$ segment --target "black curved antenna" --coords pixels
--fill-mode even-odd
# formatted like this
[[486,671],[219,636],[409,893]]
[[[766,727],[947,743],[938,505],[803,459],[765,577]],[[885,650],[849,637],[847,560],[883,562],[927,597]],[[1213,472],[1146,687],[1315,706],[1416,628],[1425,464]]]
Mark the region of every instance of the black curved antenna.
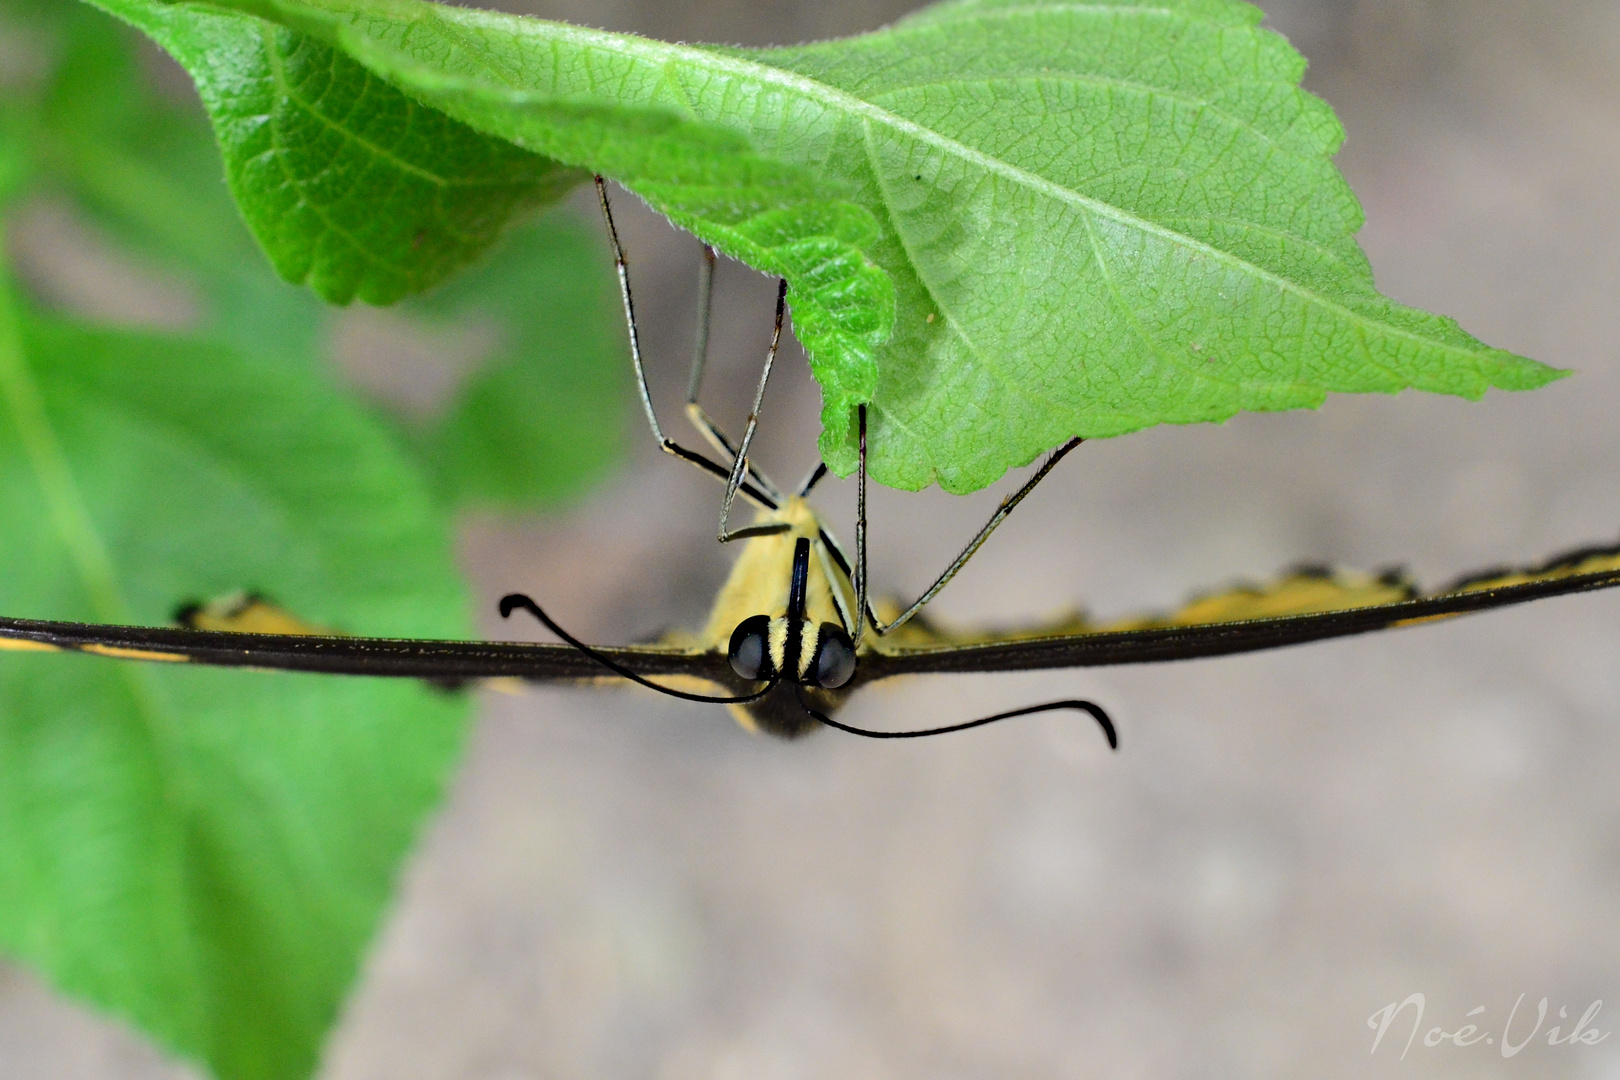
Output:
[[878,731],[853,727],[832,719],[809,705],[800,694],[799,702],[809,715],[826,726],[851,734],[874,739],[908,739],[947,734],[983,726],[1003,720],[1053,711],[1069,710],[1086,712],[1099,723],[1112,750],[1118,751],[1117,731],[1107,713],[1095,703],[1076,699],[1063,700],[1025,708],[957,724],[928,729],[896,732]]
[[529,613],[569,645],[615,673],[638,684],[666,695],[693,702],[719,704],[746,704],[759,700],[772,691],[780,680],[780,675],[775,675],[757,692],[745,696],[727,697],[695,694],[660,685],[619,664],[571,635],[547,615],[534,600],[524,594],[514,593],[501,598],[499,609],[503,618],[509,618],[512,611],[521,608]]

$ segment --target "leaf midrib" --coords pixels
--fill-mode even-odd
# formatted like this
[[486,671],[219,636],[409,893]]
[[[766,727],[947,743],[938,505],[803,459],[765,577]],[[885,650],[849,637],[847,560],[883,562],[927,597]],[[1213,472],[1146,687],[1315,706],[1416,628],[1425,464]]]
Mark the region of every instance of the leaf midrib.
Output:
[[[876,123],[1048,197],[1211,258],[1257,280],[1331,312],[1365,330],[1374,327],[1381,333],[1477,362],[1481,351],[1436,340],[1389,323],[1373,321],[1343,304],[1234,255],[1002,161],[837,88],[793,72],[697,47],[656,41],[635,35],[593,30],[564,23],[519,16],[503,16],[511,22],[491,23],[485,11],[432,6],[424,17],[442,23],[465,41],[464,28],[565,44],[629,55],[658,67],[681,59],[724,76],[781,88],[858,118]],[[445,88],[457,87],[479,91],[494,90],[515,104],[558,98],[509,86],[492,87],[480,82],[440,74],[392,44],[371,40]],[[1166,9],[1127,9],[1143,10],[1174,14]],[[483,61],[492,74],[495,66]]]
[[72,565],[87,593],[96,617],[107,622],[129,622],[128,607],[118,586],[106,544],[96,528],[45,406],[43,394],[31,371],[18,308],[8,283],[0,278],[0,386],[31,471],[42,492],[52,524],[70,554]]
[[1027,69],[1014,72],[965,75],[945,75],[908,82],[885,85],[871,100],[876,103],[902,92],[920,89],[978,84],[1057,83],[1087,84],[1177,103],[1227,121],[1232,127],[1253,135],[1273,151],[1303,162],[1313,161],[1312,157],[1286,144],[1271,134],[1221,108],[1213,102],[1135,80],[1101,74]]

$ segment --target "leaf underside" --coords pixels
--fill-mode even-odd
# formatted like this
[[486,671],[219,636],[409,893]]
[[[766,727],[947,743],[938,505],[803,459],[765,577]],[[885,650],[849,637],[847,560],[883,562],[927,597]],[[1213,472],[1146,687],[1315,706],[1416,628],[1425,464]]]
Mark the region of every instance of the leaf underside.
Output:
[[214,124],[229,184],[246,221],[284,279],[306,284],[326,301],[342,304],[356,298],[381,306],[423,291],[481,256],[515,217],[558,200],[584,175],[469,129],[436,110],[422,106],[322,42],[258,20],[158,4],[108,3],[106,9],[138,25],[190,72]]
[[[1159,424],[1223,420],[1239,411],[1317,407],[1328,393],[1420,389],[1464,396],[1544,385],[1560,373],[1473,340],[1453,322],[1382,298],[1354,238],[1362,211],[1331,162],[1344,134],[1326,104],[1298,88],[1305,63],[1281,36],[1259,27],[1260,10],[1235,0],[964,1],[931,7],[889,28],[847,40],[786,49],[744,50],[677,44],[417,0],[234,0],[233,6],[322,39],[381,79],[473,128],[565,165],[612,175],[680,224],[755,267],[790,277],[795,324],[824,392],[822,455],[840,473],[853,467],[852,406],[872,402],[872,475],[888,485],[971,491],[1070,436],[1107,437]],[[158,10],[173,26],[225,18],[143,0],[102,0],[144,26]],[[276,35],[290,54],[314,48]]]

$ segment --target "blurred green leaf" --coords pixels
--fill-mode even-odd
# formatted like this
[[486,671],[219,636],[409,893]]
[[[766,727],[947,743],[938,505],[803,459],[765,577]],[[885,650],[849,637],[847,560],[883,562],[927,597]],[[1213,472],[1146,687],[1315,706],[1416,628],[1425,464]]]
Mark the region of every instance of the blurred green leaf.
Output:
[[29,116],[24,110],[16,108],[9,102],[0,102],[0,213],[19,194],[30,177],[32,166],[30,151],[31,135],[28,129]]
[[487,262],[406,308],[407,312],[495,328],[499,347],[464,384],[447,417],[419,442],[442,497],[451,505],[518,510],[532,509],[579,495],[600,479],[622,450],[629,374],[609,255],[599,228],[561,210],[547,215],[538,225],[516,231]]
[[[232,1080],[289,1080],[309,1075],[425,814],[437,804],[460,745],[467,702],[420,685],[9,653],[0,657],[0,945],[69,993],[127,1018],[169,1048]],[[91,330],[0,309],[0,609],[11,615],[163,623],[179,601],[256,587],[307,620],[354,634],[466,636],[465,602],[436,507],[387,433],[314,376],[244,362],[222,347],[184,338]]]
[[[1410,387],[1477,398],[1489,388],[1529,389],[1558,378],[1559,372],[1475,341],[1450,320],[1397,305],[1379,294],[1355,238],[1362,210],[1331,162],[1344,134],[1327,105],[1298,88],[1305,62],[1282,37],[1260,28],[1261,10],[1238,0],[1017,0],[957,0],[861,37],[788,49],[744,50],[670,43],[422,0],[231,0],[229,5],[321,37],[395,85],[475,127],[566,163],[614,175],[666,214],[745,262],[792,277],[795,324],[824,390],[822,456],[841,473],[853,467],[852,406],[873,401],[873,475],[889,485],[973,490],[1069,436],[1107,437],[1158,424],[1223,420],[1239,411],[1318,407],[1328,392],[1393,392]],[[867,257],[888,273],[899,298],[894,336],[873,357],[871,336],[828,332],[838,326],[888,333],[890,295],[855,272]],[[813,175],[822,203],[791,184],[760,185],[757,152],[783,176]],[[814,250],[822,257],[789,267],[774,252]],[[152,0],[107,0],[131,11]],[[167,7],[177,22],[199,9]]]
[[231,190],[250,228],[284,279],[307,285],[328,302],[388,304],[431,287],[487,250],[514,217],[555,202],[584,175],[472,130],[431,108],[426,109],[325,44],[233,14],[187,12],[160,4],[114,3],[103,6],[143,29],[191,73],[215,127]]
[[[24,25],[36,46],[30,80],[0,101],[0,169],[70,198],[118,245],[197,286],[211,335],[238,347],[157,335],[100,332],[33,316],[0,320],[0,552],[11,568],[0,582],[0,611],[90,621],[165,622],[178,602],[257,588],[309,621],[350,633],[466,637],[465,598],[448,554],[445,511],[459,502],[524,508],[583,490],[612,460],[621,424],[624,370],[601,243],[566,215],[522,231],[455,287],[411,305],[420,318],[497,323],[500,349],[463,389],[449,419],[422,438],[404,440],[321,374],[332,319],[311,292],[281,282],[258,254],[223,181],[214,141],[201,114],[154,96],[134,59],[131,35],[99,11],[57,0],[0,0],[0,19]],[[310,1074],[423,816],[436,804],[458,751],[467,702],[416,684],[147,665],[102,668],[73,658],[0,654],[0,946],[67,992],[117,1014],[222,1078],[293,1078]],[[493,220],[487,235],[459,237],[471,259],[505,222]]]
[[36,148],[40,119],[39,100],[48,65],[45,36],[39,31],[33,0],[8,0],[0,4],[0,39],[7,47],[0,49],[0,213],[9,210],[11,203],[23,194],[37,169]]
[[[327,349],[332,323],[328,309],[307,290],[282,282],[259,256],[222,179],[218,152],[202,112],[156,97],[137,68],[133,32],[97,9],[65,0],[0,0],[0,14],[23,9],[34,28],[44,30],[52,61],[33,101],[34,135],[51,185],[70,194],[95,223],[137,257],[189,281],[205,299],[205,327],[242,352],[284,363],[314,364]],[[517,511],[550,504],[584,491],[607,470],[619,447],[625,370],[618,314],[607,297],[612,267],[599,240],[570,214],[558,213],[522,228],[447,288],[410,302],[406,313],[433,320],[496,325],[500,348],[458,393],[454,413],[439,429],[412,438],[446,505],[486,505]]]
[[320,354],[329,318],[326,307],[307,290],[281,281],[259,255],[223,180],[217,148],[201,111],[154,95],[136,62],[134,33],[100,11],[70,0],[0,0],[0,18],[13,33],[27,34],[38,66],[32,84],[6,96],[2,112],[19,116],[38,190],[68,197],[90,222],[142,263],[185,278],[207,303],[203,322],[211,333],[246,353],[286,363],[311,364]]

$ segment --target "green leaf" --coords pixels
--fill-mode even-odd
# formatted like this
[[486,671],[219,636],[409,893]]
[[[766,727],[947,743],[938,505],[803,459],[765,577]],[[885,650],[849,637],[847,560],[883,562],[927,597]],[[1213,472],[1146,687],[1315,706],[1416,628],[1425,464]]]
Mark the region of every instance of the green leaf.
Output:
[[186,10],[140,0],[108,0],[99,6],[137,25],[192,74],[215,127],[230,187],[252,232],[286,281],[304,283],[329,302],[387,304],[430,287],[485,252],[512,218],[555,201],[583,178],[582,174],[471,130],[432,109],[423,107],[324,44],[246,17]]
[[217,148],[202,112],[157,97],[138,71],[134,32],[106,14],[71,0],[2,0],[3,17],[23,17],[39,39],[38,54],[54,59],[40,92],[29,102],[35,157],[44,165],[41,186],[70,196],[87,218],[142,262],[184,277],[206,301],[204,321],[209,333],[248,354],[307,365],[318,357],[329,319],[328,309],[310,291],[281,281],[259,255],[222,178]]
[[529,510],[579,496],[603,476],[622,451],[628,376],[621,317],[611,279],[612,261],[598,227],[560,210],[535,225],[515,232],[485,264],[404,309],[410,314],[492,329],[500,344],[461,389],[448,416],[421,441],[425,462],[435,475],[439,492],[448,504],[508,510]]
[[[890,333],[893,322],[893,288],[887,276],[860,253],[877,235],[877,223],[868,210],[827,194],[827,180],[813,171],[760,157],[736,134],[718,126],[692,123],[663,111],[592,104],[579,108],[561,105],[558,131],[573,156],[628,183],[670,217],[758,268],[787,276],[795,282],[795,331],[814,357],[830,357],[835,362],[818,366],[817,373],[827,391],[850,401],[867,399],[876,385],[875,349]],[[100,0],[103,6],[155,35],[163,42],[182,33],[192,20],[200,26],[219,16],[149,0]]]
[[332,323],[332,310],[309,290],[282,280],[261,256],[221,179],[219,158],[205,124],[200,132],[177,116],[166,116],[159,122],[141,125],[146,137],[138,142],[89,138],[72,140],[71,172],[61,178],[88,217],[139,260],[188,280],[204,302],[202,328],[243,354],[307,366],[321,358]]
[[[796,48],[751,51],[675,44],[419,0],[234,0],[233,5],[322,37],[396,86],[476,128],[567,164],[612,174],[673,219],[741,259],[792,278],[795,324],[824,390],[822,454],[840,472],[852,467],[852,405],[873,401],[873,475],[889,485],[973,490],[1072,434],[1100,438],[1159,424],[1223,420],[1239,411],[1317,407],[1328,392],[1394,392],[1408,387],[1478,398],[1487,388],[1524,389],[1549,383],[1559,372],[1479,343],[1449,320],[1400,306],[1379,295],[1355,239],[1362,211],[1331,162],[1343,132],[1326,105],[1298,88],[1305,63],[1283,38],[1259,27],[1260,9],[1232,0],[954,2],[863,37]],[[893,336],[877,350],[875,386],[865,345],[888,329],[887,293],[856,273],[864,256],[888,273],[897,302]],[[778,254],[825,250],[828,278]],[[814,203],[795,178],[807,171],[829,202]]]
[[23,189],[33,172],[30,145],[29,118],[24,110],[15,107],[12,101],[0,101],[0,213]]
[[31,3],[11,1],[0,5],[0,41],[7,45],[0,59],[0,212],[8,211],[12,202],[25,195],[38,167],[36,148],[40,118],[38,104],[41,93],[44,35],[39,31],[37,15]]
[[[230,1080],[291,1080],[309,1075],[425,814],[436,805],[460,748],[466,702],[419,685],[8,653],[0,657],[0,947],[73,995],[127,1018],[167,1047]],[[348,632],[461,637],[468,629],[444,531],[416,475],[386,433],[320,381],[186,338],[94,331],[17,314],[0,304],[0,592],[8,615],[164,623],[178,601],[256,587],[307,620]]]
[[[327,308],[307,290],[283,283],[256,253],[221,177],[218,155],[203,112],[156,98],[136,70],[133,30],[102,12],[70,0],[30,4],[31,24],[46,44],[39,52],[54,57],[32,109],[49,186],[72,195],[94,223],[140,259],[187,279],[203,297],[209,334],[255,356],[306,366],[320,359],[332,321]],[[572,213],[557,213],[520,230],[448,287],[407,302],[403,314],[436,323],[470,325],[496,339],[494,351],[461,389],[450,416],[432,431],[410,430],[407,445],[417,448],[445,503],[526,511],[577,495],[603,475],[618,453],[626,395],[621,320],[611,296],[611,263],[597,225],[585,226]],[[16,10],[20,0],[0,0],[0,19]]]

